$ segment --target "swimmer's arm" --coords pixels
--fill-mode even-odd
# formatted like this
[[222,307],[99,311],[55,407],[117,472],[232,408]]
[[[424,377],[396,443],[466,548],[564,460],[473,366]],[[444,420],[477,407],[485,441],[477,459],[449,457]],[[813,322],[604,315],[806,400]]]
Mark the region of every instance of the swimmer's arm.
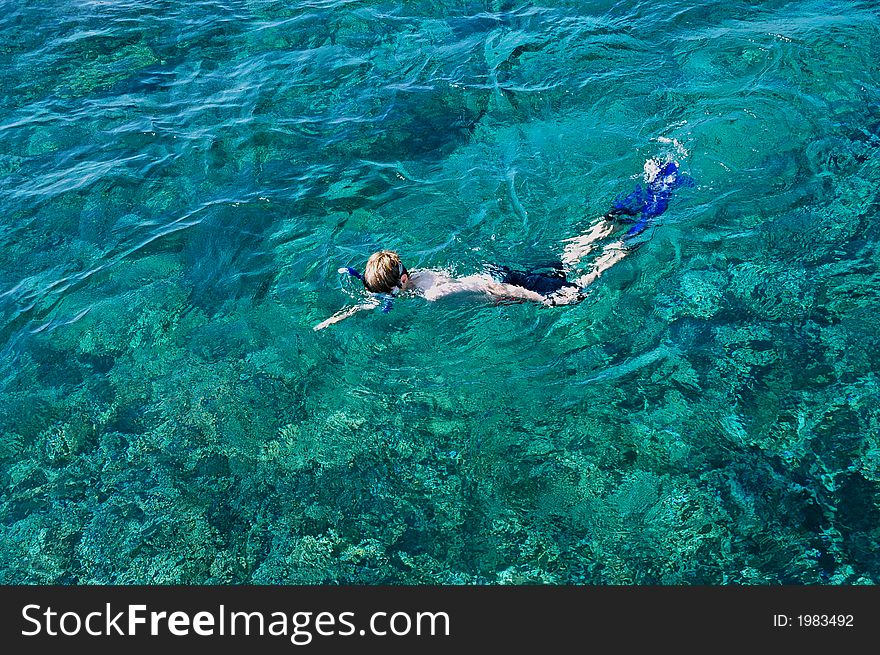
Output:
[[339,322],[351,316],[360,311],[373,309],[377,307],[379,303],[365,302],[358,305],[347,308],[339,311],[329,318],[314,326],[312,330],[317,331]]

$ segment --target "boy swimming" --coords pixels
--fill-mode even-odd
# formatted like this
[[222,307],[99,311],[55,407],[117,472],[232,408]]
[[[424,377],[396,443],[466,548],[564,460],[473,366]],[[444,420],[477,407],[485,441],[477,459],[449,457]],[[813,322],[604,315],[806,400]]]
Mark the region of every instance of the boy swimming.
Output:
[[[645,189],[639,186],[627,196],[616,201],[614,207],[591,226],[586,233],[566,240],[560,261],[537,270],[517,271],[504,266],[491,266],[487,272],[455,278],[443,270],[419,269],[409,272],[395,251],[382,250],[371,255],[362,274],[351,268],[339,269],[360,279],[371,296],[357,305],[342,310],[313,327],[316,331],[338,322],[360,311],[380,307],[387,313],[394,298],[400,296],[420,296],[431,302],[453,294],[470,293],[485,296],[497,302],[535,302],[547,306],[570,305],[584,300],[586,288],[633,250],[632,240],[647,229],[652,219],[665,211],[672,189],[690,180],[678,174],[678,163],[650,159],[645,165]],[[600,241],[611,235],[620,222],[633,224],[620,239],[607,245],[586,273],[579,268],[580,261],[594,250]]]

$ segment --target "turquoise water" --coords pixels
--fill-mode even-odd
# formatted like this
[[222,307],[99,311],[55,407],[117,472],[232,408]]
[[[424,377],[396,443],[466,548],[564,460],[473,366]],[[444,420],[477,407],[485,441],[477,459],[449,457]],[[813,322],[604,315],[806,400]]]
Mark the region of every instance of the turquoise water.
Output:
[[[2,2],[0,54],[0,541],[1,583],[873,584],[880,581],[880,453],[878,293],[880,142],[880,17],[874,3],[849,1],[389,2],[363,1],[99,2],[52,0],[42,3]],[[697,184],[678,191],[645,244],[603,276],[576,306],[496,305],[472,298],[398,301],[391,313],[365,312],[317,333],[311,326],[360,298],[358,285],[336,273],[382,247],[398,249],[407,265],[470,274],[492,262],[513,265],[549,260],[639,180],[645,160],[674,158]]]

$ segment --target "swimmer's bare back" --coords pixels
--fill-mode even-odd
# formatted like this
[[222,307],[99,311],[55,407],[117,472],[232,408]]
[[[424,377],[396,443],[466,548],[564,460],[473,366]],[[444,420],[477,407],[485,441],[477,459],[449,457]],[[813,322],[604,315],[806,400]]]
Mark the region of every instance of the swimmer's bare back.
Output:
[[427,300],[434,301],[446,296],[463,293],[474,293],[487,295],[500,302],[507,301],[525,301],[544,302],[544,297],[533,291],[517,286],[503,283],[497,281],[487,274],[476,274],[455,278],[443,271],[426,269],[412,271],[411,278],[414,290]]

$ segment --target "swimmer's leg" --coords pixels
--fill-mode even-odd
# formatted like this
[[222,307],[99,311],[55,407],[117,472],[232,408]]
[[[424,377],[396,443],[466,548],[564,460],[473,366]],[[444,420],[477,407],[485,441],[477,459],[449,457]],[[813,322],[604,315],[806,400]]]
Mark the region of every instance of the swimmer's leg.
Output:
[[594,262],[591,268],[590,272],[576,279],[575,282],[582,290],[594,282],[607,270],[627,256],[632,250],[624,241],[619,240],[608,245],[604,248],[602,253]]
[[568,269],[575,267],[579,261],[588,255],[596,247],[596,243],[602,239],[610,235],[614,229],[614,223],[604,217],[592,226],[586,233],[564,240],[565,245],[561,258],[563,265]]

